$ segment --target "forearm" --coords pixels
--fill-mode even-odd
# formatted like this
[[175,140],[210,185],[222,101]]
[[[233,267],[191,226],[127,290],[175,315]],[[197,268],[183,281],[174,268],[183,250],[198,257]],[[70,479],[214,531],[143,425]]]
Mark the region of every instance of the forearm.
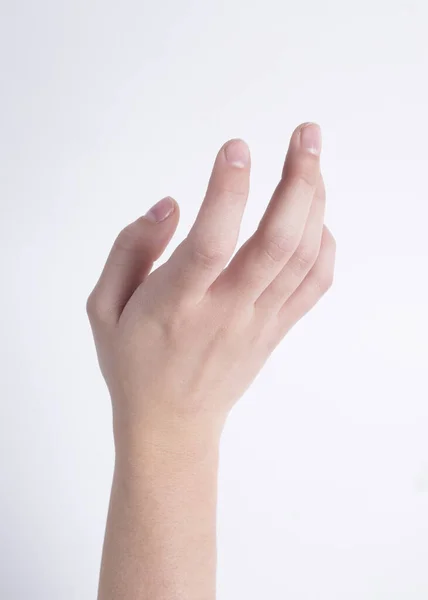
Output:
[[100,578],[99,600],[177,600],[182,598],[188,600],[215,600],[216,542],[216,503],[217,489],[218,443],[212,441],[195,449],[182,442],[174,451],[150,444],[137,446],[125,444],[117,449],[115,466]]

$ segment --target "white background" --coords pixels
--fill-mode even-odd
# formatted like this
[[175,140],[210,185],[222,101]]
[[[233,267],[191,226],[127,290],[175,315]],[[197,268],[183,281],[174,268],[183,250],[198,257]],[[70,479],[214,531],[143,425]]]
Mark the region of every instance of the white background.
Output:
[[94,600],[113,460],[109,398],[98,370],[84,304],[117,231],[164,195],[174,195],[182,206],[182,221],[171,248],[185,235],[200,204],[215,153],[227,138],[242,137],[250,144],[253,159],[252,192],[243,227],[242,240],[254,229],[276,183],[291,131],[302,121],[318,120],[324,132],[323,166],[328,192],[327,222],[338,242],[336,285],[315,310],[288,335],[231,416],[223,438],[219,510],[219,599],[424,600],[428,597],[428,289],[427,278],[428,52],[426,0],[337,2],[263,0],[200,1],[2,0],[0,4],[1,112],[0,116],[1,244],[0,597],[5,600]]

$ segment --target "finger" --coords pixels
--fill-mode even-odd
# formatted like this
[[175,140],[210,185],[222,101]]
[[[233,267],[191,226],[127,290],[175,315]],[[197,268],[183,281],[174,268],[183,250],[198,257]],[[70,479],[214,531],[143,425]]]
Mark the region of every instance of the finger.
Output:
[[87,309],[89,317],[106,322],[116,322],[127,302],[136,289],[147,276],[152,268],[154,261],[160,257],[176,229],[179,218],[179,209],[177,204],[172,198],[168,197],[163,199],[150,209],[146,215],[138,219],[123,229],[116,239],[107,259],[106,263],[99,279],[87,302]]
[[203,295],[225,266],[234,252],[238,237],[241,222],[249,191],[250,157],[248,146],[241,140],[235,139],[225,144],[218,153],[213,169],[205,197],[193,226],[187,237],[177,248],[163,268],[168,281],[196,295]]
[[323,230],[325,207],[325,188],[322,176],[320,177],[300,244],[293,255],[270,285],[264,291],[255,304],[257,309],[268,314],[279,311],[284,303],[300,285],[317,260],[320,249]]
[[336,244],[333,236],[325,225],[323,231],[320,251],[317,260],[307,276],[300,285],[282,307],[278,314],[278,331],[282,337],[288,330],[310,310],[312,309],[324,294],[331,287],[333,280],[336,248]]
[[255,301],[278,274],[294,253],[300,242],[320,175],[319,158],[321,146],[321,135],[319,127],[314,124],[304,124],[295,130],[292,136],[284,167],[283,176],[275,191],[257,230],[238,252],[219,280],[219,285],[234,286],[250,301]]

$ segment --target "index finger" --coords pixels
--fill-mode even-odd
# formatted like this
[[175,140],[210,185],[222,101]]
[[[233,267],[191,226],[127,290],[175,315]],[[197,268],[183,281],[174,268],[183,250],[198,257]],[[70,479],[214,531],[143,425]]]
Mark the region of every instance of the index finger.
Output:
[[194,224],[185,240],[177,248],[165,266],[169,281],[173,280],[177,285],[202,296],[226,266],[234,251],[237,241],[241,222],[249,191],[250,157],[248,146],[243,140],[233,139],[226,143],[218,153],[209,182],[205,197]]

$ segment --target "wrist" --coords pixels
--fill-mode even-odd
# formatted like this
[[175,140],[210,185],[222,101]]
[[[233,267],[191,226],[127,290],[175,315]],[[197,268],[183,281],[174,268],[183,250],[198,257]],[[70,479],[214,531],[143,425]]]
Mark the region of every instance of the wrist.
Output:
[[218,455],[220,441],[225,419],[214,418],[208,419],[193,418],[179,419],[165,416],[155,419],[147,417],[143,423],[121,418],[114,414],[113,424],[117,465],[131,465],[138,469],[140,465],[148,461],[173,462],[181,464],[202,462]]

